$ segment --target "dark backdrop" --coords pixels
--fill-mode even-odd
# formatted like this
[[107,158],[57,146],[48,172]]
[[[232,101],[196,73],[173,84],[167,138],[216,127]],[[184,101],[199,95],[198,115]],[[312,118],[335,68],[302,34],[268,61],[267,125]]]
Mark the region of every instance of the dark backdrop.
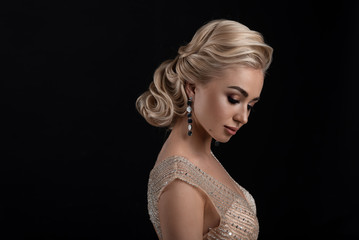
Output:
[[189,41],[198,28],[212,19],[225,18],[236,20],[263,34],[266,40],[274,49],[273,63],[268,73],[260,102],[247,125],[229,142],[212,149],[233,177],[253,195],[256,200],[260,225],[259,239],[359,239],[358,196],[358,100],[356,96],[358,81],[359,6],[353,1],[286,1],[280,2],[255,0],[251,1],[112,1],[3,1],[0,8],[1,104],[1,119],[2,155],[0,168],[1,192],[0,203],[1,235],[11,239],[157,239],[148,217],[146,196],[148,176],[167,131],[149,126],[135,110],[135,99],[148,87],[155,69],[162,61],[175,57],[177,48]]

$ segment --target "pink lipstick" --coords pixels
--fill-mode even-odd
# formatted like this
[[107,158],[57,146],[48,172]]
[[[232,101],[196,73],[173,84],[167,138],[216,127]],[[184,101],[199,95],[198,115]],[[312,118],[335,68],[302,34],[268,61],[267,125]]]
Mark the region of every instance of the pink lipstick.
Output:
[[228,134],[229,133],[231,135],[235,135],[239,128],[227,126],[224,126]]

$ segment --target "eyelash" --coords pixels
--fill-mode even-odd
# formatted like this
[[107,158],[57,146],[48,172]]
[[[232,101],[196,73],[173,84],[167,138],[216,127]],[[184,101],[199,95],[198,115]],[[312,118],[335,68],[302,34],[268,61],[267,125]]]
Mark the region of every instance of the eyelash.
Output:
[[[230,96],[228,96],[228,101],[232,104],[238,104],[239,102],[239,101],[234,99]],[[249,105],[248,104],[247,108],[250,112],[252,110],[253,112],[253,106]]]
[[228,96],[228,100],[231,104],[235,104],[239,103],[239,101],[234,99],[230,96]]

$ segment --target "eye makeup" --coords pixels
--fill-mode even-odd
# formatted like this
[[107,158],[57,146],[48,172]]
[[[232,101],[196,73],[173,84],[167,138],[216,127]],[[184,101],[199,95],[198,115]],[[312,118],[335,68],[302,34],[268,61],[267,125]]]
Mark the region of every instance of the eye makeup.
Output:
[[239,100],[235,99],[231,96],[228,96],[228,101],[232,104],[236,104],[240,102]]

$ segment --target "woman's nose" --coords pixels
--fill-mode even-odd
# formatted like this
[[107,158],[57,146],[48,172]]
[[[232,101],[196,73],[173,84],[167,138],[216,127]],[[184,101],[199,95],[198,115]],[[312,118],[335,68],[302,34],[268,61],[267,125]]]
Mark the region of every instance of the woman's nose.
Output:
[[242,106],[244,107],[241,107],[239,111],[238,110],[234,116],[234,120],[238,122],[239,122],[244,125],[245,124],[248,122],[248,118],[249,112],[247,108],[247,106]]

